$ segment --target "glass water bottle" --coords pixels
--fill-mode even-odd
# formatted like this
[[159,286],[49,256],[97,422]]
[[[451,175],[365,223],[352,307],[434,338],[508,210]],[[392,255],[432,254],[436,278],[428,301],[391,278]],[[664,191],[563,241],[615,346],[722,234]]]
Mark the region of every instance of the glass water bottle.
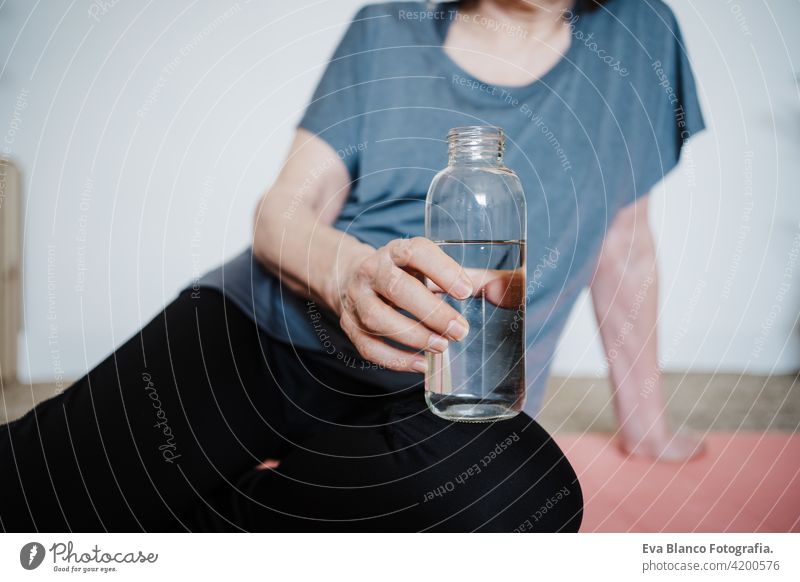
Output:
[[524,194],[518,176],[503,164],[504,137],[502,129],[497,127],[474,126],[451,129],[448,135],[449,165],[435,176],[426,196],[425,234],[463,268],[473,283],[473,295],[465,300],[457,300],[428,280],[428,285],[465,318],[469,325],[469,334],[459,342],[450,341],[448,349],[442,353],[427,352],[428,369],[425,378],[426,402],[436,415],[454,421],[487,421],[511,418],[523,408],[525,395],[525,274],[526,208]]

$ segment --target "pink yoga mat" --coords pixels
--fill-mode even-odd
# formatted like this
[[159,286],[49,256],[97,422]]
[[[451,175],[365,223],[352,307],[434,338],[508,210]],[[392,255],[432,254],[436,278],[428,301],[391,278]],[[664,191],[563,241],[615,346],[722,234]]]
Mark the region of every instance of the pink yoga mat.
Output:
[[610,436],[593,433],[577,436],[565,435],[556,439],[573,465],[580,479],[585,499],[585,514],[581,530],[588,532],[800,532],[800,435],[781,433],[710,433],[706,438],[706,451],[702,457],[685,463],[657,463],[626,457]]

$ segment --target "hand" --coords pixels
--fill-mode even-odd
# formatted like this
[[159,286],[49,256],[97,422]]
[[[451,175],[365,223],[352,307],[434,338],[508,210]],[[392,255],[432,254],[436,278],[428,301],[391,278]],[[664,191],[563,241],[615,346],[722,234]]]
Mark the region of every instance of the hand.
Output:
[[[424,372],[427,364],[421,350],[441,353],[447,349],[449,341],[460,341],[468,335],[469,327],[465,319],[420,279],[427,278],[439,289],[458,299],[465,299],[473,295],[473,285],[458,263],[446,254],[433,241],[418,237],[411,239],[396,239],[384,246],[355,260],[338,279],[337,298],[333,303],[334,309],[339,315],[341,327],[351,340],[362,357],[383,367],[394,370]],[[387,344],[388,338],[414,350],[408,351]],[[402,309],[413,315],[417,321],[400,313],[396,309]]]
[[705,444],[701,436],[692,432],[674,432],[661,423],[643,435],[634,436],[623,430],[620,436],[620,445],[624,453],[634,457],[640,457],[655,461],[668,462],[684,462],[700,456],[705,452]]

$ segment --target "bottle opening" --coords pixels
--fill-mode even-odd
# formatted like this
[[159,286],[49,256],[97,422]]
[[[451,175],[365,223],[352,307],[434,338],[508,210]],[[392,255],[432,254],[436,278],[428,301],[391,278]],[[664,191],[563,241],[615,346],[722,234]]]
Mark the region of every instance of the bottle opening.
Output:
[[502,128],[494,126],[465,126],[451,129],[448,133],[449,155],[449,163],[478,163],[500,165],[503,159],[504,145],[504,133]]

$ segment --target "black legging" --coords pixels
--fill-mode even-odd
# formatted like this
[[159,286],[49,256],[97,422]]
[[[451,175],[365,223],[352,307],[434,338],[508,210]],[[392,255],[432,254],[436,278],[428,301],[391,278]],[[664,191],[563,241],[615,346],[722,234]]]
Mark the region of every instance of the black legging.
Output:
[[[347,360],[331,355],[296,351],[290,346],[267,338],[248,317],[214,290],[203,289],[198,295],[183,294],[135,336],[65,392],[0,429],[0,528],[6,531],[174,531],[193,530],[304,531],[578,531],[582,515],[582,496],[575,473],[548,434],[526,414],[499,423],[449,423],[426,411],[420,387],[388,395],[370,383],[356,381]],[[278,469],[257,471],[254,467],[268,457],[282,460]]]

